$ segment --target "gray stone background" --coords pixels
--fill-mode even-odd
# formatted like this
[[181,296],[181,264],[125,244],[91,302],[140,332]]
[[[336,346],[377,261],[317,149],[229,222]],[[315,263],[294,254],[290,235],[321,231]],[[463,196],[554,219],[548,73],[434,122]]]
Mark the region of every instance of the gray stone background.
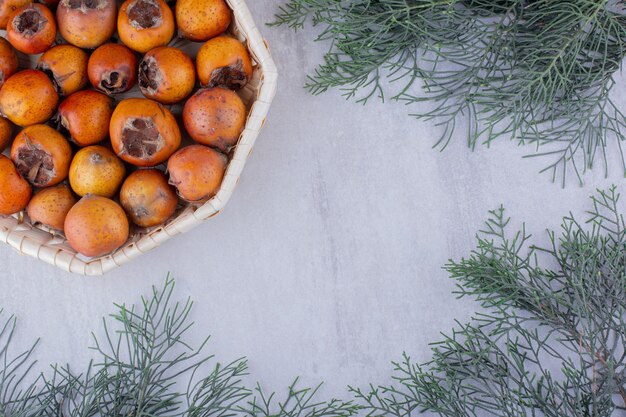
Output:
[[[0,305],[21,318],[17,343],[43,338],[36,354],[41,363],[60,362],[79,366],[87,361],[91,330],[100,328],[100,318],[112,311],[112,302],[134,302],[154,284],[162,284],[169,270],[177,280],[177,294],[182,298],[191,295],[196,302],[193,317],[197,324],[192,340],[211,333],[210,349],[223,361],[247,355],[254,378],[270,389],[282,390],[298,374],[306,384],[327,381],[324,392],[340,396],[348,383],[387,382],[392,361],[406,351],[419,361],[429,359],[429,343],[453,326],[453,319],[465,320],[476,309],[471,300],[455,300],[454,285],[441,268],[449,258],[457,259],[468,254],[487,211],[504,203],[517,226],[524,220],[539,241],[547,241],[545,227],[556,228],[569,210],[581,215],[589,206],[588,197],[595,188],[623,181],[617,162],[606,179],[600,166],[585,177],[582,188],[572,180],[565,190],[538,172],[548,161],[520,158],[529,151],[504,142],[469,153],[462,128],[444,153],[430,149],[441,130],[432,123],[417,122],[406,116],[410,110],[400,104],[373,102],[365,107],[343,100],[337,91],[313,98],[302,89],[306,74],[318,63],[326,46],[312,42],[314,32],[265,27],[281,0],[249,1],[252,12],[272,48],[280,73],[280,84],[273,108],[234,197],[221,215],[103,278],[83,278],[71,275],[0,246],[2,277]],[[626,83],[622,78],[615,91],[620,91]]]

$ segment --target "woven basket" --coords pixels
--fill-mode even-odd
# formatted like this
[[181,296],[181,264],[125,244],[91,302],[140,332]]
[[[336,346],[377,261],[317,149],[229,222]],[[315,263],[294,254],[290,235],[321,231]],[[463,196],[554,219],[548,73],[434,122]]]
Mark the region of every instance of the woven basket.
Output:
[[[21,254],[28,255],[72,273],[91,276],[99,276],[130,261],[175,236],[190,230],[221,211],[229,200],[238,181],[267,115],[276,90],[277,78],[277,71],[267,46],[252,18],[249,10],[243,0],[226,0],[235,15],[229,32],[247,44],[255,65],[254,77],[239,93],[248,106],[249,113],[245,128],[236,146],[229,156],[230,160],[220,189],[212,199],[200,206],[181,206],[175,216],[164,225],[150,230],[134,230],[129,241],[113,254],[99,258],[87,259],[76,253],[61,235],[29,224],[22,213],[12,216],[0,216],[0,240],[7,243]],[[178,47],[198,48],[200,44],[195,44],[179,41]],[[24,62],[24,66],[32,66],[32,62]],[[136,91],[129,96],[140,96]],[[181,109],[172,108],[174,114]]]

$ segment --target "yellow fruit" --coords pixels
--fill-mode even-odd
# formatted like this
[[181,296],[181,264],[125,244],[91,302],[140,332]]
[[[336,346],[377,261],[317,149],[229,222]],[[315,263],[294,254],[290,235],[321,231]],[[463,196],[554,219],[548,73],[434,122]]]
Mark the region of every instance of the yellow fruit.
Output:
[[233,90],[239,89],[246,85],[253,75],[253,71],[252,62],[248,51],[245,45],[233,37],[224,35],[207,41],[200,49],[197,55],[196,63],[198,78],[202,86],[209,87],[224,87]]
[[70,184],[75,193],[80,196],[84,196],[90,194],[111,198],[116,194],[125,177],[126,170],[123,163],[112,151],[105,147],[96,145],[83,148],[77,152],[70,166],[69,178]]

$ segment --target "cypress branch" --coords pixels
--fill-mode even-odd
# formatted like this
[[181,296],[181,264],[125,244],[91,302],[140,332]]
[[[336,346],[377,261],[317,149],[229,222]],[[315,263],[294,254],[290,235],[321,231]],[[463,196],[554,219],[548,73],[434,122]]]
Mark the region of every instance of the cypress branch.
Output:
[[412,114],[420,120],[433,120],[444,131],[435,146],[443,149],[455,135],[461,118],[468,118],[467,144],[470,148],[502,138],[512,139],[535,148],[533,155],[546,157],[549,163],[543,171],[565,184],[567,174],[573,172],[581,183],[584,172],[599,158],[608,174],[607,153],[620,152],[624,172],[626,168],[622,147],[626,125],[626,118],[611,98],[615,74],[621,67],[626,51],[626,11],[623,1],[614,0],[289,0],[279,11],[272,25],[285,25],[295,29],[301,28],[309,21],[323,30],[317,40],[331,44],[323,62],[309,77],[305,87],[313,94],[320,94],[332,88],[340,88],[345,96],[364,103],[374,97],[388,97],[409,105],[424,102],[431,103],[431,110]]

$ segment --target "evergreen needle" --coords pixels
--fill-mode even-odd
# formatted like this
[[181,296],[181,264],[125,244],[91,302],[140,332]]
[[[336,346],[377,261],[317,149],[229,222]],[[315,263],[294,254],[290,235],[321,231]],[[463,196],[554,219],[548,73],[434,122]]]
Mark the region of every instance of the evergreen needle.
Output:
[[[308,79],[306,88],[315,95],[333,88],[341,88],[345,96],[364,103],[373,97],[389,97],[407,104],[428,102],[432,109],[415,115],[418,119],[433,120],[442,128],[442,135],[435,146],[444,149],[458,129],[459,119],[465,116],[469,127],[466,141],[472,149],[479,143],[488,144],[499,138],[508,138],[536,147],[533,156],[545,156],[550,162],[544,170],[565,183],[567,173],[573,171],[581,183],[583,174],[600,157],[608,174],[608,152],[619,152],[626,173],[626,163],[621,148],[626,126],[626,117],[611,99],[610,93],[614,85],[614,75],[621,67],[626,51],[626,5],[620,0],[289,0],[279,11],[272,25],[285,25],[298,30],[309,20],[323,29],[318,39],[331,44],[323,62]],[[421,84],[423,93],[416,91]]]
[[190,300],[182,303],[172,301],[174,281],[168,278],[163,288],[156,289],[137,306],[117,305],[117,312],[103,321],[103,337],[94,337],[93,347],[97,359],[79,372],[67,366],[53,366],[51,372],[32,376],[35,363],[32,359],[34,345],[20,354],[12,357],[12,341],[16,324],[15,316],[5,318],[0,309],[0,417],[351,417],[358,407],[350,403],[337,400],[327,402],[315,401],[317,389],[299,388],[296,379],[283,400],[267,393],[258,386],[252,391],[243,382],[248,371],[247,360],[240,359],[224,364],[215,361],[212,355],[205,353],[207,338],[199,347],[193,347],[185,340],[193,325],[188,319],[193,305]]
[[511,231],[503,209],[493,210],[478,238],[478,244],[470,256],[457,262],[451,261],[445,268],[458,283],[458,296],[475,298],[485,309],[466,324],[458,323],[454,330],[432,345],[433,359],[426,364],[416,364],[406,355],[394,365],[394,385],[372,386],[368,389],[350,388],[357,402],[367,416],[407,417],[421,410],[429,410],[446,417],[503,416],[528,417],[542,416],[563,417],[609,417],[626,415],[626,228],[616,188],[611,188],[592,197],[593,207],[586,226],[571,215],[563,219],[560,233],[549,232],[551,243],[547,248],[533,245],[523,226],[517,231]]
[[205,352],[206,341],[194,348],[185,339],[193,325],[189,320],[192,302],[172,302],[174,282],[168,279],[163,289],[155,290],[137,306],[118,305],[116,313],[103,322],[104,337],[93,337],[97,359],[79,372],[67,366],[55,366],[49,374],[34,375],[33,346],[15,355],[12,348],[16,319],[0,313],[0,417],[179,417],[411,417],[426,409],[444,417],[510,416],[515,417],[614,417],[626,415],[626,223],[616,187],[594,194],[586,223],[571,215],[564,218],[559,232],[548,231],[549,245],[536,245],[524,226],[513,232],[503,208],[492,211],[477,239],[477,246],[467,258],[449,262],[445,268],[458,283],[457,296],[477,299],[483,309],[468,323],[460,323],[432,347],[432,360],[423,364],[413,362],[407,355],[394,364],[393,384],[351,386],[352,400],[318,400],[318,388],[299,388],[297,379],[282,400],[258,386],[252,391],[244,383],[248,365],[243,358],[223,365]]

